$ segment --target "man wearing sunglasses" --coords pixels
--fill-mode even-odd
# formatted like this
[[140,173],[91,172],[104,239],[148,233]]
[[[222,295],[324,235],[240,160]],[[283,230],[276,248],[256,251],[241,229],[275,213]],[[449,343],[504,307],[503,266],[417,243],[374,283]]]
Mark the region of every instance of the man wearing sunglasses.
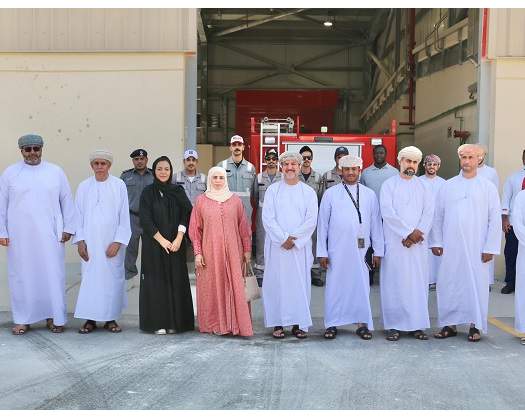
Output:
[[253,189],[253,197],[252,201],[257,204],[256,225],[256,255],[254,272],[260,285],[261,285],[264,272],[264,250],[265,232],[262,220],[262,214],[265,192],[270,185],[281,180],[281,172],[278,171],[278,152],[274,149],[269,149],[265,154],[265,161],[266,167],[264,171],[258,174],[254,180]]
[[[301,170],[299,175],[299,179],[314,189],[318,197],[319,202],[321,198],[321,188],[322,176],[317,172],[312,169],[313,155],[313,151],[309,146],[305,145],[299,151],[302,157],[302,161]],[[316,257],[316,246],[317,234],[315,230],[312,236],[312,249],[314,260],[311,271],[311,284],[315,286],[321,287],[325,284],[322,279],[322,270],[318,260]]]
[[55,333],[63,333],[66,320],[65,271],[65,244],[75,232],[76,212],[67,177],[60,167],[42,160],[43,139],[40,135],[31,134],[20,137],[18,143],[23,160],[8,167],[0,178],[0,245],[7,246],[9,287],[11,294],[11,307],[14,325],[11,332],[16,335],[24,335],[29,329],[30,325],[45,319],[49,330]]

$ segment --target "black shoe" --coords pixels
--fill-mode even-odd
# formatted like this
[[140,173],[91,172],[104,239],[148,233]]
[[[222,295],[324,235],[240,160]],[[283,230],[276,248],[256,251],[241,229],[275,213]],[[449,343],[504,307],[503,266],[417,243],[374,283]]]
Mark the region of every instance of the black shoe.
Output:
[[312,278],[311,280],[311,284],[318,287],[322,287],[324,286],[324,282],[319,278]]
[[514,293],[515,289],[515,288],[507,284],[501,289],[501,293],[504,294],[509,294]]

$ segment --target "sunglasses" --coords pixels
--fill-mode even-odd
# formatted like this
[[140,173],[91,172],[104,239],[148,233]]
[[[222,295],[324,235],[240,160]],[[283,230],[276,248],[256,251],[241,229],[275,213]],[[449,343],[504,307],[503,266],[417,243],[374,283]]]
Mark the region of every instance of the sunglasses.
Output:
[[275,157],[266,157],[265,160],[268,161],[276,161],[279,160]]
[[26,153],[30,153],[31,151],[35,152],[39,152],[41,150],[41,146],[26,146],[28,147],[24,147],[23,149]]
[[302,156],[303,161],[306,160],[311,160],[314,158],[311,156]]

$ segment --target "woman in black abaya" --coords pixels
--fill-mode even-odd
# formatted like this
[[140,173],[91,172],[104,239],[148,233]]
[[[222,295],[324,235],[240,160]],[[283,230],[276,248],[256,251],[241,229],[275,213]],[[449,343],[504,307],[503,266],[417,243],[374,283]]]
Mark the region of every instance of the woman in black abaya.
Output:
[[158,334],[177,333],[194,329],[194,314],[186,260],[186,245],[185,232],[188,227],[192,206],[181,186],[172,184],[173,169],[169,157],[161,156],[153,164],[154,182],[144,188],[140,200],[140,221],[143,229],[141,261],[141,274],[139,308],[139,321],[141,330]]

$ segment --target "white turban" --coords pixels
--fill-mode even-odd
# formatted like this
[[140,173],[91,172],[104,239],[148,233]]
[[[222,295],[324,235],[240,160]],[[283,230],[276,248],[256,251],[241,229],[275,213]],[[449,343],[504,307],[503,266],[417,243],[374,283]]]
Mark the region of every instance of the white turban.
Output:
[[472,149],[477,155],[479,149],[478,148],[476,144],[464,144],[460,146],[459,146],[457,150],[458,156],[461,156],[461,153],[468,150],[468,149]]
[[281,165],[287,160],[288,160],[292,159],[297,161],[299,165],[301,165],[303,160],[301,154],[291,151],[286,151],[279,156],[279,162]]
[[421,150],[416,147],[412,146],[408,146],[400,150],[397,158],[400,163],[401,159],[406,158],[419,162],[422,160],[422,154]]
[[96,159],[101,159],[109,161],[111,163],[113,163],[113,154],[109,151],[107,150],[99,149],[92,152],[89,157],[90,161],[90,163]]
[[350,168],[357,167],[362,168],[363,161],[360,157],[349,154],[350,155],[344,155],[344,156],[340,158],[338,165],[341,170],[344,167]]

